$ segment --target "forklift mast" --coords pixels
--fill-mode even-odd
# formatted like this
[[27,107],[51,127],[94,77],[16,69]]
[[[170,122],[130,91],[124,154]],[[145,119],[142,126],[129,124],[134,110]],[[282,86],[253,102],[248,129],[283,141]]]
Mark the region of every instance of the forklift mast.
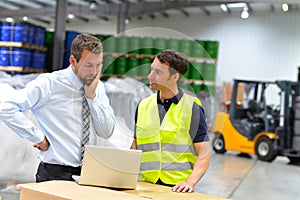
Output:
[[280,88],[281,92],[281,99],[280,126],[276,131],[276,132],[280,137],[281,144],[281,148],[289,151],[293,149],[294,127],[294,120],[295,102],[296,98],[300,95],[300,82],[284,81],[276,81],[277,86]]

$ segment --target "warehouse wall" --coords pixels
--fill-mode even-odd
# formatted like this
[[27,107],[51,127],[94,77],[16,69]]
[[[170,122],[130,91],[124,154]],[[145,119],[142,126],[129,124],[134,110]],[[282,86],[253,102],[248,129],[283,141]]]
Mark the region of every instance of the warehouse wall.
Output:
[[[254,12],[247,21],[240,18],[239,13],[228,14],[213,14],[209,16],[201,15],[192,15],[187,18],[181,14],[176,15],[172,15],[168,18],[158,16],[153,20],[148,17],[143,17],[142,20],[132,19],[130,23],[126,28],[126,35],[131,36],[136,35],[141,36],[185,38],[189,37],[207,40],[216,40],[220,42],[219,50],[217,86],[223,81],[230,81],[234,78],[262,79],[267,80],[283,79],[296,80],[297,78],[298,66],[300,66],[300,14],[295,11],[288,13],[283,13],[279,12]],[[74,30],[91,33],[112,34],[116,34],[116,20],[111,20],[107,22],[97,20],[89,23],[75,24],[68,24],[67,30]],[[143,27],[157,27],[155,28],[141,28]]]

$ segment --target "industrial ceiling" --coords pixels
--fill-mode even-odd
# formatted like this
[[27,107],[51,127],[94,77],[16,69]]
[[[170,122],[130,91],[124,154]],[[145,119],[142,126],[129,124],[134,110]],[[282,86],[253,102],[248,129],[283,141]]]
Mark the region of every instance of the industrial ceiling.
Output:
[[[172,15],[179,14],[187,18],[191,15],[204,15],[209,16],[220,13],[229,14],[245,12],[256,12],[260,11],[273,12],[281,11],[282,7],[282,3],[286,3],[286,7],[291,11],[299,12],[300,3],[299,0],[232,0],[234,1],[226,0],[157,0],[0,0],[0,22],[4,22],[9,20],[14,21],[22,21],[22,20],[48,28],[54,28],[55,31],[53,51],[58,53],[53,55],[53,66],[61,66],[63,51],[63,42],[65,35],[65,31],[66,23],[82,21],[87,23],[91,20],[102,20],[109,21],[113,19],[117,19],[117,32],[120,33],[125,30],[126,20],[133,18],[141,19],[149,17],[155,20],[159,17],[163,17],[172,19]],[[237,3],[242,3],[237,6]]]
[[[281,3],[288,3],[289,9],[298,11],[300,3],[299,0],[239,0],[232,1],[228,0],[60,0],[65,2],[66,23],[77,20],[86,22],[97,19],[108,21],[114,18],[123,21],[126,19],[135,18],[141,19],[149,17],[153,19],[157,18],[159,16],[170,18],[175,14],[180,14],[184,17],[188,17],[193,14],[203,14],[209,16],[218,13],[225,12],[229,15],[238,12],[242,12],[244,8],[236,6],[229,7],[235,3],[243,3],[250,12],[265,11],[273,12],[281,9]],[[36,22],[45,26],[49,26],[55,22],[58,7],[60,2],[57,3],[58,0],[0,0],[0,20],[4,21],[6,17],[12,17],[16,20],[20,20],[25,19],[32,22]],[[221,4],[226,5],[227,11],[223,11],[220,7]]]

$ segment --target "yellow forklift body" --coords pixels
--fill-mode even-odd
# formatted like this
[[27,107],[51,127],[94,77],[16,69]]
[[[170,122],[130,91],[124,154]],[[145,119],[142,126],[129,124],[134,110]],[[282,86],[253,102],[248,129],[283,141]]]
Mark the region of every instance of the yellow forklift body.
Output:
[[221,133],[224,139],[225,143],[225,149],[227,150],[231,150],[255,155],[255,143],[259,137],[263,136],[264,135],[269,138],[272,139],[278,139],[278,135],[277,137],[274,133],[265,132],[261,132],[257,134],[253,141],[250,140],[235,129],[230,120],[229,115],[228,113],[221,112],[217,112],[214,123],[213,132],[216,133]]

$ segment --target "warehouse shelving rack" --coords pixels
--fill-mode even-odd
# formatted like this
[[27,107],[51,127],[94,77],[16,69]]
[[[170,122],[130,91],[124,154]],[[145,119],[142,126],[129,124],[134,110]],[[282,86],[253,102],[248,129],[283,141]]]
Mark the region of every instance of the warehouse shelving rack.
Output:
[[[43,46],[38,46],[36,45],[19,42],[7,41],[9,42],[1,41],[0,42],[0,47],[7,47],[11,49],[12,48],[21,48],[33,50],[37,50],[45,52],[47,51],[47,48]],[[30,73],[41,73],[46,71],[43,69],[35,69],[22,66],[0,66],[0,70],[2,71],[11,72]]]
[[[135,58],[139,59],[148,58],[152,59],[156,56],[155,55],[149,54],[137,54],[125,53],[127,54],[120,53],[104,52],[104,56],[111,56],[116,59],[116,58],[120,57],[129,58]],[[186,79],[181,81],[181,83],[186,84],[190,84],[188,85],[194,84],[211,86],[215,86],[215,81],[209,80],[202,80],[190,79]],[[136,79],[137,80],[142,81],[147,80],[147,77],[145,76],[136,76],[126,75],[108,74],[102,74],[101,78],[118,77],[116,78],[125,77],[132,77]],[[217,60],[216,59],[208,58],[202,58],[192,57],[188,57],[188,61],[191,62],[205,63],[209,63],[216,64]]]

